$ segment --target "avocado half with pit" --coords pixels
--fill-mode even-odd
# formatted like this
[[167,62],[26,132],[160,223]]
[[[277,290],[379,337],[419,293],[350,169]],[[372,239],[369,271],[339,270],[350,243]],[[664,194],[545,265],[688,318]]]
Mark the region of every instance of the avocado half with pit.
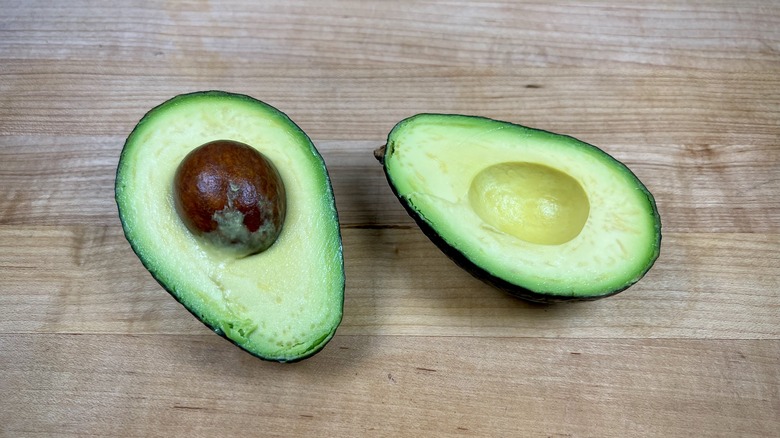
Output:
[[623,291],[643,277],[660,254],[661,224],[653,196],[627,167],[600,149],[571,137],[486,118],[460,115],[420,114],[399,122],[390,133],[386,145],[374,152],[384,167],[387,179],[395,194],[426,235],[446,254],[462,267],[484,281],[521,298],[537,302],[598,299]]
[[299,361],[317,352],[332,338],[341,320],[345,281],[340,230],[330,180],[323,159],[305,133],[284,114],[269,105],[248,96],[215,91],[179,95],[148,112],[128,137],[120,157],[114,191],[124,232],[135,253],[156,280],[191,313],[217,333],[259,358],[282,362]]

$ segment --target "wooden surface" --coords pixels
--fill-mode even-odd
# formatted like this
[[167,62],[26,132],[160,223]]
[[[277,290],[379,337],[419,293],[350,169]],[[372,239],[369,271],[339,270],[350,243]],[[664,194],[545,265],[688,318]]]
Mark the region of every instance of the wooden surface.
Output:
[[[661,436],[778,437],[780,425],[780,3],[771,1],[654,2],[302,1],[0,1],[0,431],[1,436],[465,436],[598,437]],[[207,330],[153,281],[124,241],[113,198],[113,176],[124,139],[144,112],[177,93],[214,88],[250,94],[287,112],[314,140],[329,166],[342,224],[347,280],[344,322],[326,350],[300,364],[282,365],[256,360]],[[665,229],[661,257],[645,279],[621,295],[597,302],[549,306],[529,305],[489,288],[456,267],[421,234],[392,195],[372,154],[398,120],[419,112],[449,112],[482,115],[569,134],[598,145],[630,166],[656,196]]]

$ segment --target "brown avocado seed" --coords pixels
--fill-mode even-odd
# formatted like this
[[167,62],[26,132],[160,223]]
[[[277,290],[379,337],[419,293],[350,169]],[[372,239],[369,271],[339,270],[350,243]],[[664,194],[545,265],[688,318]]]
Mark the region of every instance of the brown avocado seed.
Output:
[[265,251],[275,242],[281,231],[286,212],[286,199],[285,188],[277,170],[267,157],[248,145],[230,140],[217,140],[202,145],[190,152],[180,164],[174,177],[173,194],[176,209],[180,217],[189,230],[197,236],[201,236],[218,246],[234,250],[240,257]]

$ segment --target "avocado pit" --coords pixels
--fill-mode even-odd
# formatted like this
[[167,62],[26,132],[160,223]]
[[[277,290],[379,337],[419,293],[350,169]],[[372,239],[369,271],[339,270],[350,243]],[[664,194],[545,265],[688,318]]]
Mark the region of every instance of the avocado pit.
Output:
[[217,140],[201,145],[187,154],[178,167],[174,177],[173,190],[174,203],[179,216],[190,231],[214,245],[234,252],[239,256],[251,255],[267,250],[276,240],[281,232],[286,212],[286,196],[284,184],[276,168],[268,158],[251,146],[233,140]]

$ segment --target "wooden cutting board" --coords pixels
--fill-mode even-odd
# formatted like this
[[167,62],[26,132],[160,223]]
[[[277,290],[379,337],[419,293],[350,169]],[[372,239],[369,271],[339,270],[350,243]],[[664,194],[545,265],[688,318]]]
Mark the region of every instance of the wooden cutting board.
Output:
[[[75,0],[67,2],[0,2],[0,395],[0,436],[485,436],[582,437],[676,436],[777,437],[780,430],[780,3],[767,1],[626,3],[622,2],[344,1],[132,1],[116,3]],[[215,88],[253,95],[287,112],[312,138],[328,163],[341,220],[347,279],[344,320],[335,338],[321,353],[299,364],[283,365],[256,360],[209,331],[157,285],[135,257],[122,234],[113,198],[114,171],[125,137],[145,111],[178,93]],[[419,111],[476,114],[568,134],[597,145],[629,165],[654,193],[663,219],[663,254],[645,279],[621,295],[595,302],[548,306],[529,305],[486,286],[455,266],[424,237],[391,193],[372,154],[396,122]]]

